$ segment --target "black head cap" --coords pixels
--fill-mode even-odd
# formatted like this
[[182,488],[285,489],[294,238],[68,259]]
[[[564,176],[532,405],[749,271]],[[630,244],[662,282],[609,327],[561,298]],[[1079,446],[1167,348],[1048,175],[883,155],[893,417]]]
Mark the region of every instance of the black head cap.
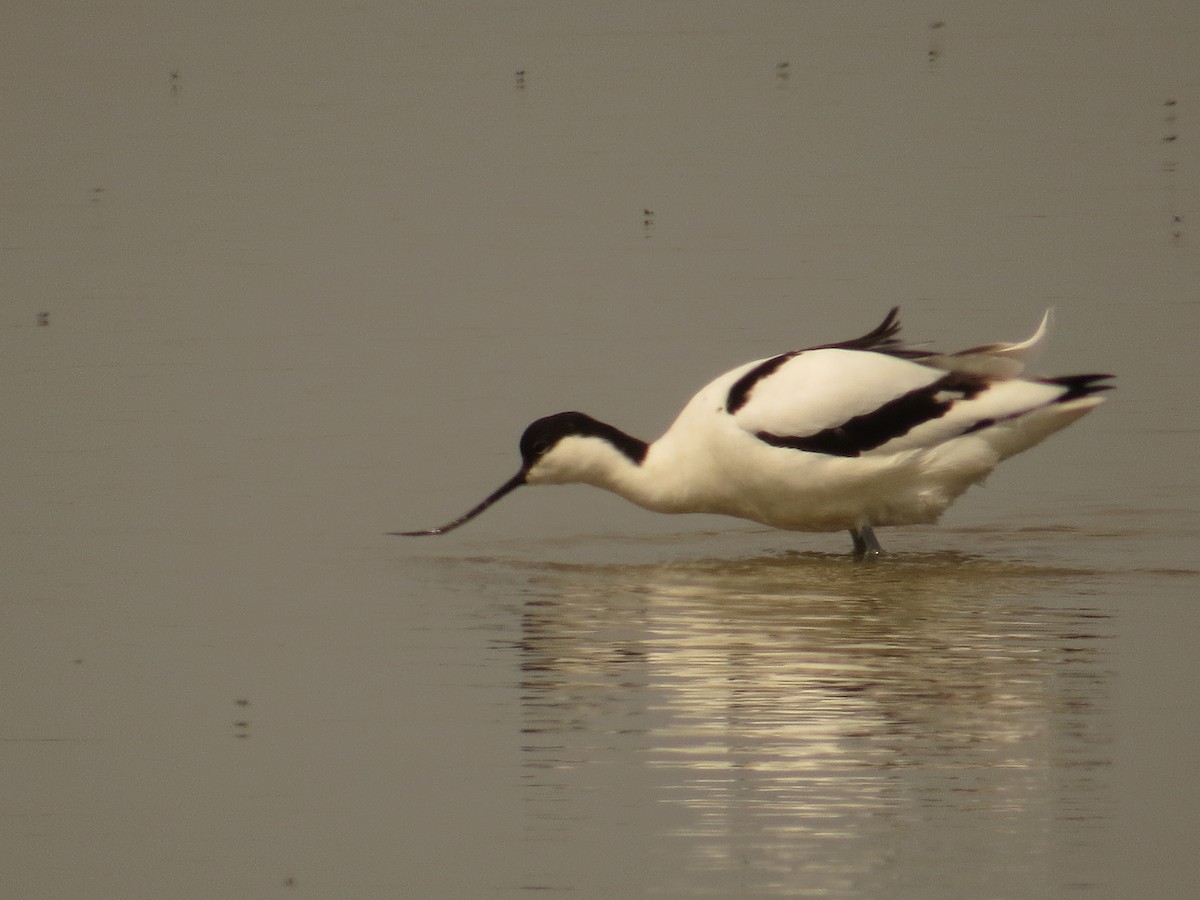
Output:
[[525,429],[519,444],[524,470],[528,470],[563,438],[570,436],[595,437],[606,440],[635,463],[639,464],[644,460],[648,447],[646,443],[623,432],[616,428],[577,411],[569,411],[552,415],[536,420]]

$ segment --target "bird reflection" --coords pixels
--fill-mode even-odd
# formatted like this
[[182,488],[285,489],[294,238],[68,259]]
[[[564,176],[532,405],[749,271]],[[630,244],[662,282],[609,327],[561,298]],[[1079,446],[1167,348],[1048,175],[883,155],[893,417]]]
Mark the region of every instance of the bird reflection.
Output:
[[1072,604],[1038,602],[1048,583],[1072,584],[1087,575],[943,554],[865,568],[818,555],[642,566],[534,565],[522,622],[523,749],[531,790],[553,790],[557,805],[545,814],[559,827],[563,798],[594,783],[607,764],[636,758],[654,799],[675,806],[672,833],[693,842],[693,865],[718,870],[755,858],[792,877],[815,866],[861,871],[896,850],[887,837],[971,807],[995,827],[1021,820],[1028,828],[1008,830],[1011,843],[1049,828],[1071,779],[1088,778],[1108,760],[1097,704],[1109,689],[1104,640],[1110,632],[1107,613]]

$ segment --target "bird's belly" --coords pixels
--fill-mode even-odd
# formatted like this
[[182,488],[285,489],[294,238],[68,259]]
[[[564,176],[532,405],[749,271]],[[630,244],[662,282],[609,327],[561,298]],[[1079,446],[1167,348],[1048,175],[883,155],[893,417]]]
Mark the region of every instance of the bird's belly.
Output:
[[711,512],[743,518],[777,528],[800,531],[834,531],[870,525],[895,525],[933,523],[966,488],[984,478],[994,467],[998,459],[982,442],[973,441],[948,453],[946,446],[935,451],[912,451],[884,456],[839,457],[771,447],[756,465],[724,470],[718,477],[692,482],[701,488],[671,511]]

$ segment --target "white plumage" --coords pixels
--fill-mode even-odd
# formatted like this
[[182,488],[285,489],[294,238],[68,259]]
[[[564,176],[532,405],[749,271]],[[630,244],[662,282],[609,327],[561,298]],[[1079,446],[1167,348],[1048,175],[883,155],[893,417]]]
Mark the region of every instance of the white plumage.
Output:
[[693,397],[661,439],[649,444],[579,412],[560,413],[531,423],[521,438],[522,469],[469,513],[437,529],[398,533],[409,536],[442,534],[461,525],[522,484],[586,483],[612,491],[647,509],[670,513],[719,513],[795,531],[850,530],[859,556],[881,552],[872,527],[933,522],[968,487],[986,477],[999,462],[1036,444],[1100,404],[1108,375],[1080,375],[1052,378],[1020,378],[1026,356],[1046,338],[1049,313],[1031,338],[1019,343],[986,345],[951,354],[913,349],[898,341],[898,309],[893,308],[879,326],[860,338],[810,348],[744,364],[716,378]]

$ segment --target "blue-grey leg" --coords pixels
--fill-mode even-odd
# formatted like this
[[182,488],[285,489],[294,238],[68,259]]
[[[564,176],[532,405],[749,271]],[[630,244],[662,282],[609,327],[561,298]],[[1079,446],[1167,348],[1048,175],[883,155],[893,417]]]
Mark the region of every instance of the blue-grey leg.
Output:
[[869,526],[862,526],[861,528],[849,530],[853,540],[854,556],[861,559],[881,556],[884,552],[875,535],[873,529]]

